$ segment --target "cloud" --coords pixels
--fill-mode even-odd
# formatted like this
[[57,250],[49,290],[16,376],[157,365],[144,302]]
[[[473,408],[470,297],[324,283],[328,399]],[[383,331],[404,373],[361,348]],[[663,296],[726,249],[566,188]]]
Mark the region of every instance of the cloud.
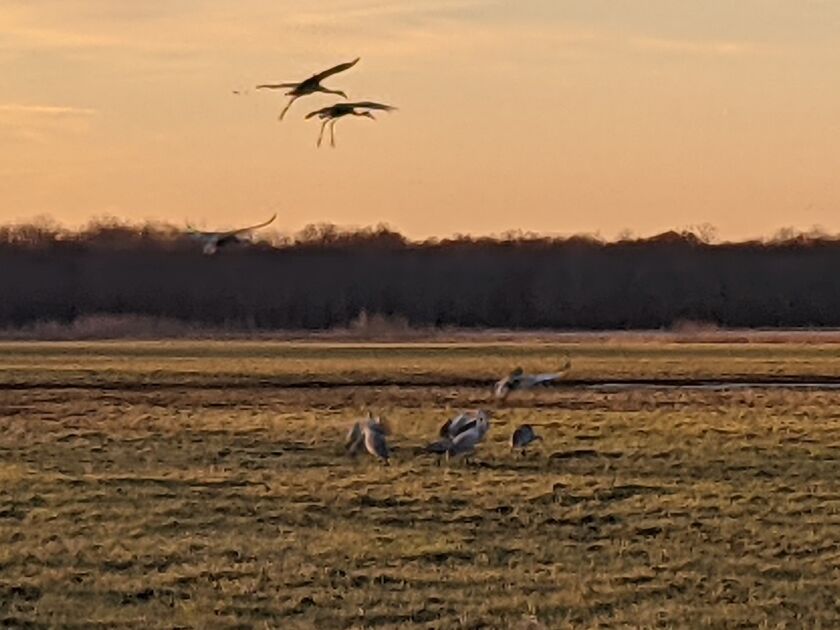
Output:
[[647,37],[636,37],[629,40],[629,45],[633,48],[644,51],[681,55],[687,54],[694,55],[737,56],[758,54],[762,52],[762,48],[758,44],[746,41],[720,41],[712,40],[704,41]]
[[46,105],[4,104],[0,103],[0,119],[4,114],[11,115],[60,117],[75,116],[91,116],[98,113],[96,109]]
[[48,143],[66,135],[76,136],[85,134],[90,130],[91,118],[98,114],[97,110],[86,108],[64,106],[10,103],[0,103],[0,141],[7,142]]

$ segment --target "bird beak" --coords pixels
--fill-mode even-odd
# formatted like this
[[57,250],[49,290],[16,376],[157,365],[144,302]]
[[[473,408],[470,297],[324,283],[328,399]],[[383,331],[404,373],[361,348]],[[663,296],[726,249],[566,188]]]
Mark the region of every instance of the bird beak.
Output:
[[365,116],[370,118],[371,119],[375,120],[375,118],[373,114],[369,112],[365,112],[364,115]]

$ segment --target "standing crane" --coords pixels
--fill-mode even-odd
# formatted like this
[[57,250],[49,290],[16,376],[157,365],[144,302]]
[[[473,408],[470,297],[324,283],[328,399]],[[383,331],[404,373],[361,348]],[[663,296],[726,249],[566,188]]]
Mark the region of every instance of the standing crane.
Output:
[[361,58],[356,58],[355,60],[340,64],[316,74],[300,82],[290,82],[274,84],[261,84],[256,86],[256,89],[277,89],[292,88],[285,94],[291,98],[279,116],[279,120],[282,120],[294,101],[301,97],[319,92],[339,95],[346,99],[347,95],[342,91],[329,89],[321,85],[321,81],[333,75],[347,70],[353,67]]

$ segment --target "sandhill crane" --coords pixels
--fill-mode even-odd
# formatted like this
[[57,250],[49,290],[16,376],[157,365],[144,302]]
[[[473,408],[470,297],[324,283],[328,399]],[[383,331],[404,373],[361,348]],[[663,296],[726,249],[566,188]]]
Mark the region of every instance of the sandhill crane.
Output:
[[558,372],[552,373],[530,375],[524,373],[521,367],[517,367],[507,376],[496,383],[494,389],[495,397],[500,400],[505,400],[510,392],[515,390],[528,389],[541,385],[546,385],[560,379],[571,368],[571,362],[567,357],[565,365]]
[[483,410],[467,411],[460,414],[453,419],[446,421],[441,427],[438,434],[443,438],[454,439],[460,433],[473,427],[478,419],[483,417],[489,420],[491,415],[489,411]]
[[374,417],[371,412],[368,412],[366,420],[355,422],[348,433],[345,443],[346,452],[353,457],[364,448],[372,455],[381,458],[387,465],[389,456],[389,452],[385,438],[390,431],[390,427],[386,420],[380,417]]
[[354,116],[365,117],[375,120],[375,118],[369,110],[394,111],[396,107],[374,102],[368,102],[343,103],[339,103],[308,113],[305,118],[308,119],[316,116],[323,120],[316,145],[320,148],[325,128],[329,123],[330,127],[330,145],[335,148],[334,133],[334,128],[335,124],[339,118],[350,115]]
[[321,81],[333,75],[347,70],[351,68],[358,62],[360,58],[356,58],[355,60],[337,65],[314,75],[300,82],[290,82],[275,84],[261,84],[256,86],[256,89],[275,89],[292,88],[285,94],[291,98],[279,116],[279,120],[283,119],[286,113],[294,101],[301,97],[315,93],[320,92],[339,95],[346,99],[347,95],[343,91],[337,90],[331,90],[322,86]]
[[190,236],[202,242],[203,246],[202,249],[204,254],[209,255],[213,255],[220,247],[244,241],[242,236],[252,231],[266,226],[273,222],[276,217],[276,213],[268,220],[259,224],[243,228],[222,232],[217,232],[197,231],[188,224],[187,229]]
[[453,419],[449,419],[443,424],[439,430],[440,439],[429,444],[422,448],[422,452],[429,453],[440,456],[446,455],[452,446],[454,440],[458,435],[475,427],[479,419],[483,419],[489,421],[490,415],[489,411],[481,410],[473,411],[462,412]]
[[542,437],[536,434],[531,425],[525,424],[516,428],[513,433],[510,442],[512,451],[517,448],[521,449],[523,456],[528,445],[538,440],[542,440]]
[[362,430],[364,437],[364,444],[367,451],[372,455],[382,460],[385,465],[389,465],[389,458],[390,454],[386,439],[385,433],[379,430],[371,423],[366,423],[362,426]]
[[446,452],[447,461],[452,457],[463,455],[468,460],[469,456],[474,453],[476,446],[483,441],[489,429],[489,417],[485,415],[480,415],[472,427],[458,434],[452,441]]

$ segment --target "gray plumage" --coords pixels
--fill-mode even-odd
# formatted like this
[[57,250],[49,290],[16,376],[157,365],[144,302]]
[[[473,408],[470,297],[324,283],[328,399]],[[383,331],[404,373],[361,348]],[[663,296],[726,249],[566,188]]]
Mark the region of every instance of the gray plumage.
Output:
[[516,428],[511,437],[510,443],[512,449],[521,448],[523,453],[526,447],[537,440],[541,440],[542,438],[536,434],[531,425],[525,424]]
[[476,446],[482,442],[490,428],[489,421],[489,416],[480,412],[472,427],[460,433],[452,439],[450,444],[446,451],[446,455],[447,459],[463,455],[468,457],[474,453]]
[[446,421],[441,427],[438,434],[443,438],[453,439],[460,433],[472,428],[480,417],[490,418],[490,412],[482,410],[470,411],[462,412],[453,419]]
[[377,428],[373,423],[367,423],[362,426],[362,430],[364,437],[364,444],[368,453],[378,458],[388,465],[389,463],[390,452],[386,440],[385,433]]
[[371,454],[388,462],[389,452],[386,441],[386,436],[390,431],[387,421],[368,412],[366,419],[354,423],[348,433],[345,442],[345,449],[348,455],[354,456],[366,449]]
[[504,401],[511,391],[529,389],[541,385],[546,385],[562,378],[571,366],[571,361],[566,358],[566,363],[558,372],[542,374],[525,374],[521,367],[517,367],[507,376],[497,382],[494,387],[494,393],[496,398]]

